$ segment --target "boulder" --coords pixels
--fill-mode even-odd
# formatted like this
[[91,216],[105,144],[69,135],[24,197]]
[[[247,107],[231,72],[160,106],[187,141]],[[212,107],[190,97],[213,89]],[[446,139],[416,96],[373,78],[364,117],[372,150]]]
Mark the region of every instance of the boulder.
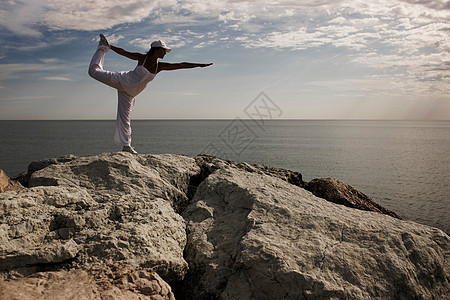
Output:
[[445,233],[437,229],[373,212],[358,210],[328,202],[299,187],[265,174],[252,173],[230,166],[226,166],[209,175],[199,186],[192,203],[182,214],[188,223],[187,227],[188,239],[185,254],[190,270],[181,289],[185,299],[410,299],[442,299],[449,294],[450,254],[450,239]]
[[331,202],[362,210],[378,212],[380,213],[389,215],[393,217],[401,219],[396,213],[385,208],[373,201],[372,198],[357,190],[348,184],[333,178],[318,178],[306,183],[304,187],[318,197],[323,198]]
[[52,299],[68,300],[71,299],[105,299],[128,300],[136,299],[161,300],[176,300],[169,285],[160,278],[156,272],[136,271],[131,267],[126,265],[122,266],[113,265],[111,266],[102,266],[86,269],[77,269],[66,271],[40,272],[28,277],[9,280],[0,280],[0,298],[6,300],[13,299],[30,300],[43,299],[41,300]]
[[363,210],[372,211],[392,216],[401,219],[396,213],[385,208],[377,203],[370,197],[355,189],[350,185],[336,179],[331,178],[319,179],[314,179],[309,182],[303,182],[301,173],[280,168],[276,168],[260,164],[249,164],[245,162],[238,163],[209,155],[200,155],[195,157],[197,163],[200,167],[202,171],[200,178],[200,182],[210,174],[216,170],[226,167],[232,167],[252,173],[264,174],[281,179],[293,185],[304,188],[310,191],[315,195],[328,201],[349,207]]
[[0,169],[0,193],[8,191],[12,191],[19,190],[24,188],[19,182],[12,180],[5,174],[3,170]]
[[127,153],[111,153],[87,157],[73,157],[62,162],[49,163],[29,174],[28,189],[16,192],[2,193],[0,199],[0,272],[4,276],[27,275],[37,271],[53,269],[57,266],[74,268],[115,263],[128,264],[136,268],[158,272],[166,281],[181,280],[187,271],[187,264],[183,257],[183,251],[186,243],[185,222],[176,211],[187,205],[188,199],[186,194],[189,186],[190,177],[200,171],[193,158],[179,155],[134,155]]
[[24,186],[28,187],[28,181],[31,175],[32,174],[36,171],[40,170],[50,165],[55,164],[67,162],[73,160],[77,158],[77,156],[70,154],[66,155],[65,155],[58,158],[51,158],[43,159],[38,161],[34,161],[29,164],[27,172],[25,172],[14,177],[11,178],[20,183]]
[[301,173],[289,170],[278,168],[273,167],[262,164],[250,164],[243,162],[238,163],[209,155],[203,154],[195,157],[197,164],[201,167],[203,172],[207,176],[203,176],[203,179],[216,170],[227,166],[231,166],[251,173],[265,174],[274,177],[279,178],[291,184],[302,187],[304,186]]

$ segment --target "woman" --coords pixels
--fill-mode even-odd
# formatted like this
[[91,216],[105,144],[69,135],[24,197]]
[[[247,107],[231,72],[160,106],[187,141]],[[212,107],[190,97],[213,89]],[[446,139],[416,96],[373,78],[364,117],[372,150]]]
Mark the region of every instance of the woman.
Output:
[[[100,39],[98,47],[91,61],[88,72],[90,76],[97,80],[118,90],[118,106],[116,124],[116,128],[114,140],[116,144],[123,146],[122,150],[130,153],[137,154],[131,145],[131,131],[130,116],[132,105],[136,96],[143,90],[149,82],[153,80],[160,71],[181,69],[210,66],[213,63],[205,64],[181,62],[183,63],[174,63],[158,62],[159,58],[164,58],[165,54],[172,51],[163,41],[159,40],[152,42],[149,52],[145,54],[127,51],[109,44],[104,35],[100,34]],[[103,70],[104,54],[110,49],[118,54],[137,61],[137,65],[134,70],[126,72],[112,72]]]

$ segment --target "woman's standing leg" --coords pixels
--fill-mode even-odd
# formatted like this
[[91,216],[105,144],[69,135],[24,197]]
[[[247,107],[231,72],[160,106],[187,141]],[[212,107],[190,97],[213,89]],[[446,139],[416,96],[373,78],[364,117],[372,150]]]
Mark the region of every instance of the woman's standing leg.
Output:
[[116,144],[123,146],[131,146],[131,129],[130,116],[131,112],[132,104],[134,97],[130,96],[125,91],[118,90],[118,104],[116,124],[116,128],[114,140]]
[[112,72],[103,70],[104,55],[107,53],[110,48],[103,45],[99,45],[91,60],[88,72],[90,76],[99,81],[107,85],[117,89],[122,89],[119,79],[118,72]]

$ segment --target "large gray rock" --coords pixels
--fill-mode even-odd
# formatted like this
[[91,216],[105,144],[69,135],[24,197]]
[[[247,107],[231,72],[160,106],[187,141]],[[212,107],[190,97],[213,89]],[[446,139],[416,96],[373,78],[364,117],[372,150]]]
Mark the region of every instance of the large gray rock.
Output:
[[185,254],[190,270],[184,285],[186,299],[418,299],[441,299],[449,295],[450,253],[450,238],[440,230],[377,213],[358,210],[328,202],[299,187],[293,186],[282,180],[264,174],[250,173],[231,166],[226,166],[211,174],[199,187],[192,203],[183,214],[187,222],[188,241]]
[[380,213],[385,214],[401,219],[396,213],[385,208],[378,204],[370,197],[355,189],[350,185],[336,179],[330,178],[324,178],[314,179],[309,182],[303,182],[301,173],[279,168],[272,167],[261,164],[250,164],[243,162],[237,163],[208,155],[200,155],[195,157],[196,162],[201,168],[201,173],[199,177],[203,180],[210,174],[219,169],[226,167],[232,167],[252,173],[265,174],[275,178],[279,178],[293,185],[304,188],[319,197],[331,202],[362,210],[373,211]]
[[158,272],[163,278],[169,281],[182,279],[187,270],[187,264],[183,257],[183,251],[186,243],[185,222],[176,211],[187,205],[188,199],[186,195],[191,176],[199,172],[199,168],[193,158],[178,155],[133,155],[126,152],[87,157],[72,157],[66,161],[47,164],[44,168],[38,168],[30,174],[28,183],[30,188],[22,191],[2,193],[0,197],[0,270],[4,276],[25,275],[61,264],[70,267],[81,267],[114,263],[128,264],[134,267]]

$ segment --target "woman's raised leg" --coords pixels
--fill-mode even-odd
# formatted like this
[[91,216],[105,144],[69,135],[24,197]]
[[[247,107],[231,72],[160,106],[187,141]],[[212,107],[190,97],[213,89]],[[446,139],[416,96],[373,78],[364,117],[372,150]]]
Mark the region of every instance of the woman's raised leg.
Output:
[[120,83],[118,73],[116,72],[105,71],[103,68],[104,56],[110,48],[104,45],[99,45],[91,60],[88,72],[90,76],[99,81],[107,85],[117,89],[121,89],[122,87]]

